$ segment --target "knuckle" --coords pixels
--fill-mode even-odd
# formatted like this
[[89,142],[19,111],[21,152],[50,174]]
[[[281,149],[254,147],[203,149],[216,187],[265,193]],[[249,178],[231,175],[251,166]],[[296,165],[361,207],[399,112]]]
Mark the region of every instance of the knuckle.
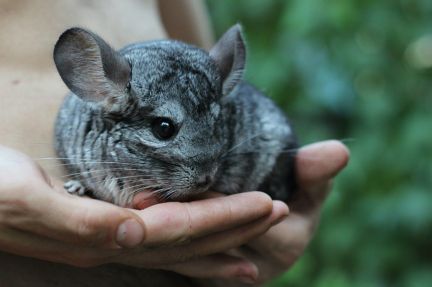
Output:
[[258,202],[262,205],[263,211],[264,212],[270,213],[271,212],[273,207],[273,203],[272,199],[268,194],[261,192],[253,192],[254,194],[257,198],[258,199],[254,201],[257,202]]
[[94,246],[102,244],[106,242],[108,238],[107,232],[105,228],[101,228],[101,222],[95,218],[89,210],[83,212],[78,216],[76,232],[76,239],[78,243],[85,245]]
[[194,257],[191,256],[191,254],[182,253],[178,253],[176,256],[175,261],[176,263],[180,263],[185,262],[190,259]]
[[24,218],[28,218],[31,208],[30,202],[27,199],[27,197],[21,196],[11,196],[4,199],[0,198],[0,204],[1,208],[0,217],[0,222],[4,224],[13,224],[13,222],[18,223]]
[[176,254],[176,260],[174,260],[178,263],[186,262],[186,261],[195,259],[199,257],[198,253],[199,251],[194,248],[183,248],[185,249],[181,251]]
[[232,202],[227,202],[229,203],[225,205],[220,208],[224,210],[224,214],[227,221],[231,221],[234,217],[234,213],[235,207],[233,207]]
[[174,239],[173,237],[173,243],[176,244],[183,244],[188,242],[192,239],[193,235],[193,229],[194,231],[192,216],[191,212],[192,212],[191,208],[190,203],[183,203],[181,208],[179,210],[178,216],[173,220],[175,220],[174,224],[176,227],[177,231],[175,237]]

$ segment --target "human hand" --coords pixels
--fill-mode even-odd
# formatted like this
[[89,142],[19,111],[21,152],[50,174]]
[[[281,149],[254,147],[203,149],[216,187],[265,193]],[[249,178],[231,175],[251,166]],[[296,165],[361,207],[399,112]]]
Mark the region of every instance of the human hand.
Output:
[[97,200],[69,195],[63,190],[62,183],[50,178],[36,163],[26,156],[14,150],[0,146],[0,250],[20,255],[83,267],[92,266],[113,262],[149,268],[158,268],[170,270],[196,277],[212,277],[235,278],[244,282],[256,273],[255,266],[247,260],[226,255],[211,255],[242,245],[268,230],[272,225],[286,217],[288,211],[285,205],[279,202],[272,202],[268,196],[262,193],[254,192],[184,203],[161,203],[139,211],[120,207]]
[[[296,168],[298,184],[298,190],[293,199],[289,202],[290,212],[289,216],[280,223],[274,226],[263,235],[251,241],[245,246],[231,251],[230,254],[246,259],[254,263],[258,271],[255,278],[249,282],[259,285],[271,279],[285,271],[303,254],[304,250],[313,236],[318,223],[322,206],[331,188],[331,181],[347,164],[349,157],[349,151],[343,144],[337,141],[324,141],[305,146],[299,150],[296,159]],[[229,282],[215,280],[215,286],[231,286]],[[239,286],[237,283],[232,286]]]

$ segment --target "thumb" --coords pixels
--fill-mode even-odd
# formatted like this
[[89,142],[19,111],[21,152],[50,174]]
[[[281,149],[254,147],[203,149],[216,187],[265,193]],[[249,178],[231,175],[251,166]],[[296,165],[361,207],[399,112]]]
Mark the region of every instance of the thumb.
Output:
[[300,210],[309,209],[313,210],[320,206],[325,199],[330,189],[330,185],[332,178],[336,176],[347,164],[349,159],[349,151],[345,145],[338,141],[334,140],[329,140],[308,145],[300,149],[296,157],[296,162],[297,178],[299,187],[299,191],[295,196],[293,201],[290,206],[295,210]]
[[145,226],[143,220],[128,209],[119,207],[106,202],[92,199],[73,196],[64,192],[60,182],[53,182],[52,186],[48,186],[33,187],[37,189],[27,194],[29,198],[17,201],[17,203],[26,206],[17,206],[13,209],[26,211],[24,212],[19,212],[11,219],[16,222],[12,224],[20,229],[32,232],[39,235],[82,246],[101,246],[109,248],[128,247],[138,246],[144,240],[145,232]]
[[48,176],[41,167],[26,155],[15,150],[0,145],[0,225],[18,230],[30,232],[47,238],[80,245],[93,245],[109,247],[130,247],[138,245],[143,241],[145,230],[143,221],[130,210],[118,207],[105,202],[72,196],[66,193],[63,187],[63,183]]

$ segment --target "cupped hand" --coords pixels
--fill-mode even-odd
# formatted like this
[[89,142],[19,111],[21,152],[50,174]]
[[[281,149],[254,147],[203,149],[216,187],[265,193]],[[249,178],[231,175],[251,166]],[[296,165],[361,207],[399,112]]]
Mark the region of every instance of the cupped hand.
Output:
[[148,268],[157,268],[171,270],[191,276],[202,277],[232,278],[248,282],[257,276],[256,266],[248,260],[219,253],[240,246],[266,232],[271,226],[284,219],[289,212],[285,204],[273,201],[265,194],[257,192],[246,193],[185,203],[161,203],[139,211],[120,207],[97,200],[69,195],[63,190],[62,183],[51,178],[32,160],[26,155],[0,145],[0,250],[24,256],[85,267],[109,263],[120,263]]
[[298,186],[299,188],[292,201],[288,203],[290,210],[290,215],[279,224],[273,227],[264,235],[249,243],[248,247],[251,255],[250,260],[255,261],[259,267],[260,273],[259,282],[264,282],[282,273],[295,263],[298,258],[303,254],[304,250],[312,238],[318,225],[322,206],[330,191],[333,178],[347,165],[349,158],[349,151],[343,144],[337,141],[325,141],[306,146],[299,150],[296,162]]
[[[298,184],[298,189],[293,199],[288,203],[290,210],[289,216],[280,223],[274,226],[263,235],[256,238],[240,248],[234,249],[228,252],[232,255],[238,256],[254,263],[259,272],[256,280],[249,282],[259,285],[279,275],[290,268],[303,253],[314,234],[319,221],[322,206],[331,188],[332,179],[348,164],[349,151],[343,144],[337,141],[324,141],[305,146],[299,150],[296,159],[296,168]],[[240,286],[237,284],[230,285],[230,282],[216,280],[213,286]]]

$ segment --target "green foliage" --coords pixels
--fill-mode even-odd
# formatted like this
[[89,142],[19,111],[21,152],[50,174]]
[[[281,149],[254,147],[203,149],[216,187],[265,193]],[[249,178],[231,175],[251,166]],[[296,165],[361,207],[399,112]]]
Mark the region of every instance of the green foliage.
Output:
[[226,0],[208,0],[208,7],[218,36],[234,23],[239,22],[243,24],[249,49],[247,71],[247,79],[271,96],[290,116],[303,143],[332,138],[342,139],[351,149],[352,156],[349,166],[337,179],[334,191],[327,203],[318,233],[305,255],[292,269],[269,285],[274,286],[432,286],[432,94],[432,0],[384,0],[380,1],[312,0],[273,1],[253,0],[232,1]]

